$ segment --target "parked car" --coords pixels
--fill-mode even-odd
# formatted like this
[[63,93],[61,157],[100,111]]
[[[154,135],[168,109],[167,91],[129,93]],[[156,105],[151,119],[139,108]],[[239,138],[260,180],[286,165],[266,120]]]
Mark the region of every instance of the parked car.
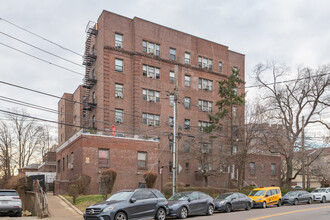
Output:
[[313,195],[310,193],[304,190],[301,190],[297,191],[291,191],[285,194],[282,198],[282,205],[285,204],[290,204],[297,205],[300,203],[304,202],[308,204],[311,204],[313,200]]
[[313,195],[313,200],[318,201],[322,202],[320,203],[325,203],[325,202],[330,200],[330,188],[318,188],[314,190],[310,193]]
[[167,200],[169,200],[169,216],[172,216],[182,218],[182,219],[192,215],[197,215],[201,214],[208,215],[212,215],[214,212],[214,207],[213,198],[206,194],[201,192],[195,191],[189,191],[185,192],[180,192],[175,194]]
[[114,194],[105,201],[101,203],[95,204],[85,209],[84,216],[84,220],[93,220],[100,219],[117,220],[140,219],[148,219],[153,218],[157,220],[164,220],[168,211],[167,201],[161,192],[155,189],[138,189],[134,190],[128,190],[120,191]]
[[0,213],[3,214],[17,217],[21,217],[22,215],[22,202],[16,190],[2,189],[0,189]]
[[281,206],[282,196],[281,191],[279,187],[264,187],[262,188],[258,188],[254,189],[250,192],[249,196],[253,201],[253,207],[260,207],[265,208],[270,205],[274,205]]
[[240,193],[224,193],[219,195],[214,199],[215,209],[215,210],[220,211],[231,212],[229,211],[241,209],[249,210],[252,208],[253,204],[253,200],[245,195]]

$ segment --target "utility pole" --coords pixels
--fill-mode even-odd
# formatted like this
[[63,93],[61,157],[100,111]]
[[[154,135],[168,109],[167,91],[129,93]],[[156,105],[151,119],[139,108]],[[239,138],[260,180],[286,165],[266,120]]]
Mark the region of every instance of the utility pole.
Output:
[[305,185],[305,153],[304,138],[304,116],[302,116],[302,186],[304,190],[306,186]]
[[175,80],[174,96],[174,100],[173,111],[174,109],[173,116],[174,123],[173,128],[173,166],[172,170],[173,174],[173,185],[172,194],[173,196],[176,192],[177,188],[177,177],[178,157],[177,140],[178,136],[177,135],[178,129],[177,116],[178,96],[178,66],[176,65],[174,66]]

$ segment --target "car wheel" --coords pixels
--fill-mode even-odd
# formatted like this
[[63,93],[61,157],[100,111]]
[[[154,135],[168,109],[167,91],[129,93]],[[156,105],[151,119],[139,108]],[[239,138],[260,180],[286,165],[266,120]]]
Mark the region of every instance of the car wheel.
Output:
[[15,217],[22,217],[22,212],[20,210],[19,212],[15,214]]
[[207,215],[213,215],[214,211],[214,209],[213,205],[209,205],[207,211]]
[[282,205],[282,201],[280,199],[277,204],[277,207],[280,207]]
[[267,206],[266,202],[263,202],[262,204],[262,208],[266,208]]
[[249,202],[247,202],[245,210],[250,210],[252,208],[252,204]]
[[295,199],[293,203],[293,205],[298,205],[299,203],[298,199]]
[[232,209],[231,204],[227,203],[225,208],[225,212],[229,213],[229,211],[230,213]]
[[309,198],[307,203],[310,204],[312,204],[312,198]]
[[159,208],[157,211],[155,219],[158,220],[165,220],[166,216],[166,212],[164,208]]
[[188,214],[188,211],[186,207],[182,207],[180,210],[179,217],[180,218],[182,219],[187,218]]
[[323,195],[321,202],[321,203],[325,203],[326,201],[326,199]]
[[115,216],[114,220],[127,220],[127,217],[125,213],[123,212],[118,212]]

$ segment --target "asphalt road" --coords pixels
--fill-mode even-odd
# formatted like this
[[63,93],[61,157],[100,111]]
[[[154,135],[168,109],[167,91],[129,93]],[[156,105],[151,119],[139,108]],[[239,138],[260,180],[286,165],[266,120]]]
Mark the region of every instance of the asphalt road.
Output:
[[322,203],[314,203],[310,205],[303,204],[295,206],[291,205],[287,205],[279,207],[273,206],[265,209],[259,208],[255,208],[248,211],[243,210],[241,211],[236,211],[229,213],[224,213],[216,212],[211,216],[201,216],[191,217],[192,220],[217,220],[221,219],[240,220],[257,220],[261,219],[278,220],[303,220],[307,219],[312,220],[330,220],[330,203],[320,204]]

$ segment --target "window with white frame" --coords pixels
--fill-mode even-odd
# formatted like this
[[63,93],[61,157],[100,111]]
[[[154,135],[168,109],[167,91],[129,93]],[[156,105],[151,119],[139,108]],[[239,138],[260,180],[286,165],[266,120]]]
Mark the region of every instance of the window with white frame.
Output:
[[143,51],[144,52],[149,54],[154,55],[160,56],[160,46],[161,45],[150,42],[144,40],[143,43],[142,47]]
[[116,82],[115,87],[115,97],[118,98],[123,98],[123,85],[121,84],[117,84]]
[[206,121],[198,121],[198,130],[202,132],[205,132],[207,128],[211,125],[211,123]]
[[273,163],[271,165],[271,176],[276,176],[276,165],[277,164]]
[[175,79],[175,73],[172,71],[170,71],[169,75],[170,83],[174,83]]
[[115,119],[116,123],[122,123],[123,121],[123,110],[121,109],[115,109]]
[[191,62],[191,54],[187,52],[185,52],[185,62],[186,64],[190,64]]
[[101,168],[108,168],[110,165],[110,153],[109,149],[98,149],[98,166]]
[[119,72],[123,72],[123,60],[121,59],[115,59],[115,71]]
[[250,175],[255,175],[256,171],[255,166],[255,162],[250,162],[250,166],[249,164],[250,170]]
[[237,153],[237,146],[233,146],[232,149],[232,155],[238,154]]
[[198,143],[198,149],[200,153],[207,153],[205,154],[209,153],[212,153],[212,144],[210,143]]
[[170,60],[176,60],[176,49],[172,48],[170,48]]
[[222,72],[223,70],[223,62],[219,61],[219,71]]
[[184,119],[184,129],[186,130],[190,130],[190,119]]
[[172,106],[174,105],[174,94],[170,94],[169,97],[169,99],[170,103],[169,101],[171,107]]
[[161,92],[152,90],[146,89],[144,89],[142,90],[143,100],[151,101],[149,102],[155,102],[159,103],[160,101],[160,93]]
[[204,100],[198,100],[198,107],[200,111],[208,112],[212,112],[212,102]]
[[237,117],[237,107],[233,107],[233,117]]
[[199,83],[198,88],[204,90],[208,91],[212,91],[213,89],[213,81],[211,80],[200,78],[199,79]]
[[160,69],[156,67],[150,66],[144,64],[143,67],[143,76],[150,77],[148,78],[160,79]]
[[173,117],[169,117],[169,126],[172,127],[174,126],[174,118]]
[[199,67],[210,69],[214,68],[213,67],[213,63],[212,59],[207,58],[200,56],[198,58],[198,63]]
[[185,75],[185,81],[184,85],[187,86],[191,86],[191,76],[189,75]]
[[138,152],[138,169],[147,169],[147,152]]
[[188,109],[190,108],[191,98],[189,97],[185,97],[184,100],[184,107]]
[[142,116],[142,123],[146,125],[153,126],[160,126],[160,116],[158,115],[146,113],[143,113]]
[[119,48],[123,48],[123,35],[118,33],[115,33],[115,47]]

